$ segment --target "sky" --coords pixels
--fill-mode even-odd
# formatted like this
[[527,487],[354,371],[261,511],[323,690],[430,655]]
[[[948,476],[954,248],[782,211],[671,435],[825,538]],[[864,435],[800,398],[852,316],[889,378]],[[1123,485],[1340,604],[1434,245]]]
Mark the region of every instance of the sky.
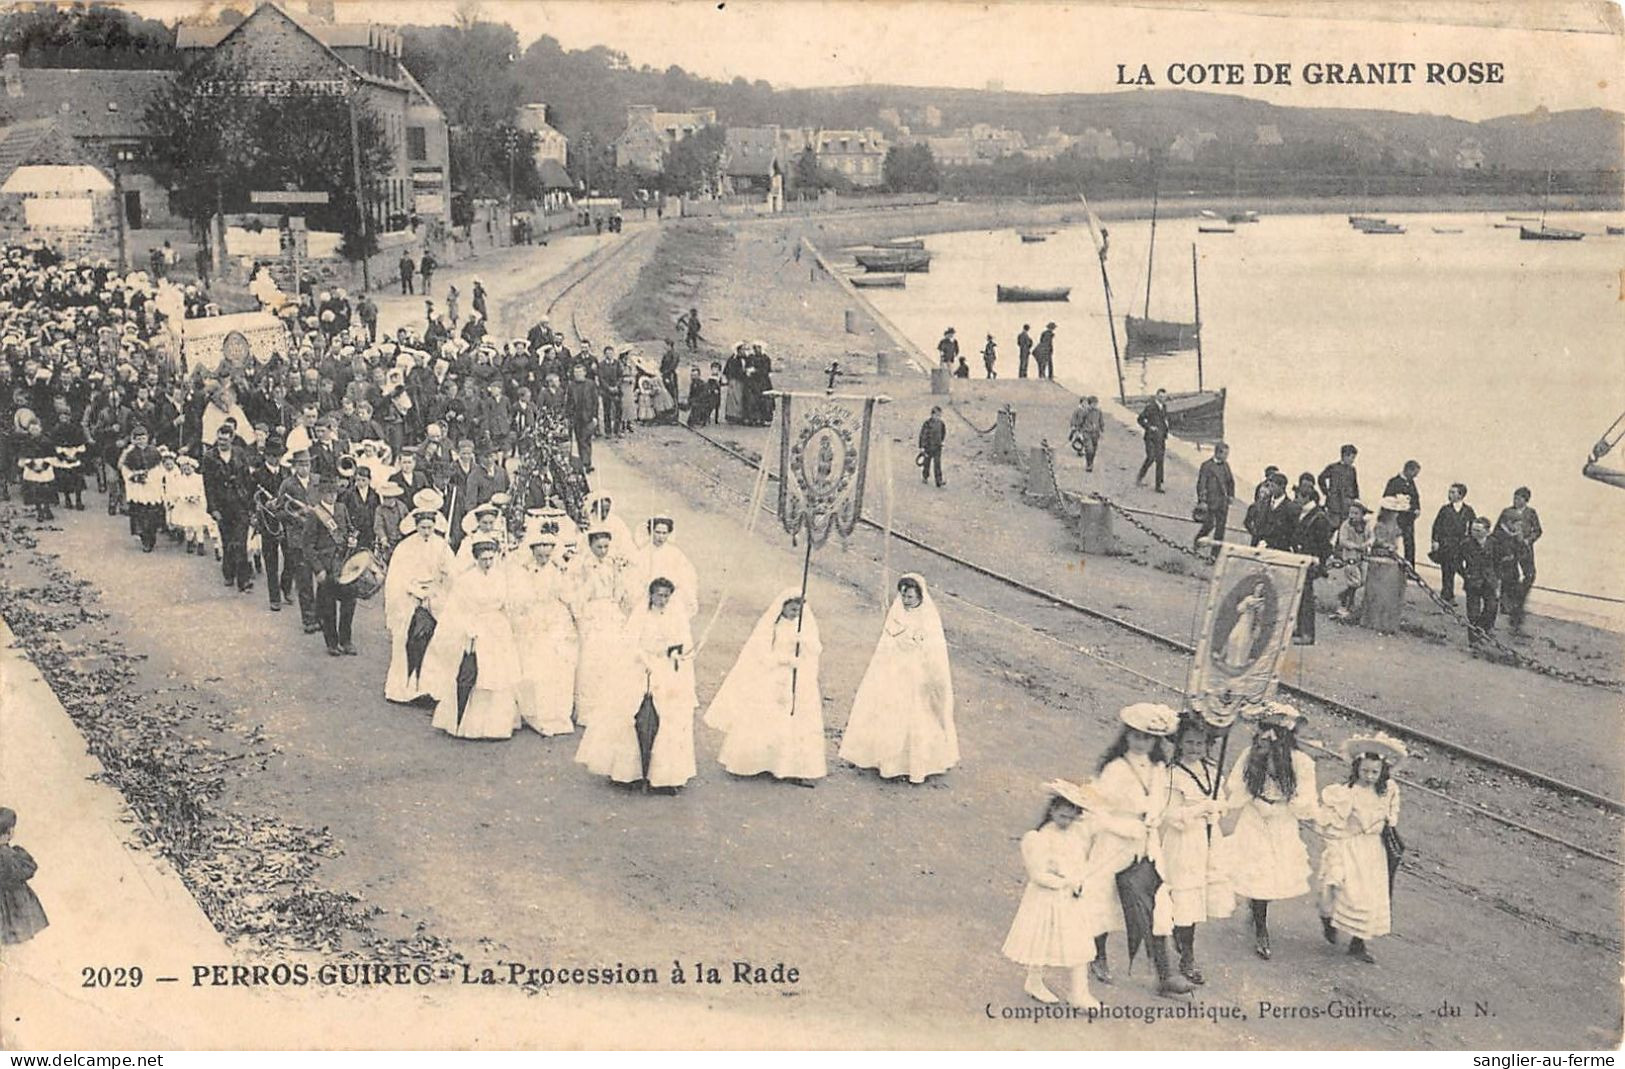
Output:
[[[1229,0],[1058,4],[1012,0],[999,4],[924,0],[478,0],[480,18],[512,24],[524,45],[548,33],[569,49],[605,45],[627,54],[631,63],[663,69],[672,64],[708,77],[764,79],[778,86],[840,86],[870,83],[981,88],[995,82],[1014,92],[1117,92],[1119,63],[1132,75],[1145,63],[1158,88],[1168,88],[1169,64],[1243,63],[1245,84],[1197,87],[1299,106],[1384,108],[1478,119],[1545,108],[1625,107],[1625,20],[1616,1],[1528,3],[1524,0],[1432,0],[1428,3]],[[338,0],[339,20],[422,24],[451,21],[461,4],[445,0]],[[1303,83],[1305,64],[1417,63],[1412,85],[1311,85]],[[1505,80],[1499,84],[1426,85],[1426,63],[1501,62]],[[217,7],[218,1],[132,0],[128,5],[152,16],[172,19]],[[1255,63],[1288,63],[1293,83],[1286,87],[1254,85]],[[285,0],[296,11],[305,0]]]

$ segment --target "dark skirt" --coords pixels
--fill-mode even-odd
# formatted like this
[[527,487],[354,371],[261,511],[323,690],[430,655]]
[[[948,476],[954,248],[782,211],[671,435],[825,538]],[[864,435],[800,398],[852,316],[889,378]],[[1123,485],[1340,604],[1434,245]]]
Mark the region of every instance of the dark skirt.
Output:
[[21,482],[23,503],[30,506],[51,505],[56,504],[58,485],[56,481],[37,481],[25,478]]

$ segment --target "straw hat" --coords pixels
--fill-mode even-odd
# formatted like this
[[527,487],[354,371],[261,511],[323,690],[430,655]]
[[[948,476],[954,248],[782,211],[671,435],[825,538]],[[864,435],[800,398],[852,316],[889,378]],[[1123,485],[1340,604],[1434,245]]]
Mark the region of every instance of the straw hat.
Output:
[[414,511],[437,511],[444,507],[444,496],[437,490],[431,487],[418,491],[414,497],[412,503]]
[[1386,762],[1390,768],[1396,767],[1409,757],[1408,750],[1401,741],[1382,732],[1377,732],[1372,734],[1352,736],[1344,741],[1340,747],[1340,751],[1344,757],[1352,762],[1363,756],[1377,756]]
[[1379,504],[1379,509],[1395,512],[1406,512],[1411,508],[1410,500],[1407,496],[1399,495],[1381,497]]
[[1120,709],[1119,719],[1130,728],[1149,734],[1162,737],[1171,736],[1177,730],[1179,718],[1175,710],[1163,704],[1141,702]]
[[1054,779],[1044,784],[1044,789],[1052,795],[1061,797],[1084,811],[1097,811],[1106,808],[1104,800],[1095,787],[1090,783],[1078,784],[1062,779]]
[[1284,702],[1272,700],[1263,704],[1259,709],[1248,714],[1248,718],[1253,720],[1261,726],[1269,726],[1289,730],[1295,730],[1308,720],[1307,716],[1292,706]]

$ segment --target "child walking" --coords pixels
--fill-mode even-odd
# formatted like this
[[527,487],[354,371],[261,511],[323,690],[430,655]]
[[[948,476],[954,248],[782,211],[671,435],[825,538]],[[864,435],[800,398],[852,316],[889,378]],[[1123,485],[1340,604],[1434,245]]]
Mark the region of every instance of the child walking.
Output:
[[1391,920],[1391,866],[1384,838],[1387,828],[1397,828],[1400,803],[1398,785],[1390,781],[1391,772],[1409,754],[1401,742],[1381,733],[1347,739],[1341,750],[1350,763],[1350,777],[1346,783],[1329,785],[1321,794],[1320,829],[1326,840],[1318,872],[1319,904],[1323,935],[1334,946],[1340,931],[1350,936],[1347,955],[1368,964],[1375,963],[1366,941],[1389,933]]
[[25,942],[48,926],[48,920],[38,899],[28,885],[28,881],[37,870],[37,864],[28,852],[20,847],[11,845],[11,838],[17,822],[17,815],[12,809],[0,806],[0,943],[9,945]]
[[1241,811],[1226,846],[1232,867],[1234,893],[1250,900],[1257,956],[1267,961],[1272,955],[1267,921],[1269,903],[1308,894],[1310,869],[1306,849],[1299,832],[1299,822],[1316,818],[1315,766],[1311,758],[1297,749],[1297,731],[1307,717],[1285,703],[1271,702],[1259,718],[1253,744],[1239,756],[1226,781],[1225,791],[1229,808]]
[[1084,888],[1097,877],[1088,864],[1089,831],[1083,818],[1086,811],[1099,809],[1091,788],[1056,779],[1045,786],[1051,795],[1037,828],[1023,835],[1021,849],[1028,881],[1002,951],[1006,958],[1029,968],[1024,989],[1033,999],[1049,1005],[1061,1001],[1044,983],[1043,971],[1046,965],[1071,969],[1070,1004],[1084,1009],[1100,1006],[1089,990],[1088,966],[1094,951],[1093,941],[1098,929]]

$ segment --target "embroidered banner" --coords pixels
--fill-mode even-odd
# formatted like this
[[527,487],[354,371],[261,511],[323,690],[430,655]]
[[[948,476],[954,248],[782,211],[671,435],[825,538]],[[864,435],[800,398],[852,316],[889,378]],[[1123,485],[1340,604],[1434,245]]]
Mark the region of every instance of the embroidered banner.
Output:
[[1226,727],[1244,706],[1272,698],[1277,687],[1280,665],[1291,640],[1310,557],[1268,549],[1223,543],[1215,565],[1187,689],[1190,703],[1211,725]]
[[833,530],[844,539],[851,534],[861,515],[866,473],[874,398],[849,397],[780,393],[781,433],[779,515],[784,528],[796,539],[805,534],[815,547],[824,544]]

